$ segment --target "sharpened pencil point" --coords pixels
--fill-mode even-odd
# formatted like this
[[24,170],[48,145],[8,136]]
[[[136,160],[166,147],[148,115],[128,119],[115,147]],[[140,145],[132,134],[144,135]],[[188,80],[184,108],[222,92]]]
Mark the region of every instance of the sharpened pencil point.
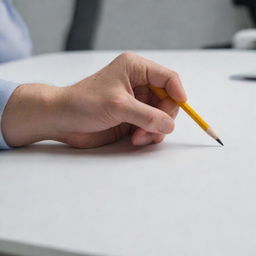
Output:
[[215,140],[217,141],[217,142],[223,146],[224,146],[224,145],[220,139],[219,138]]

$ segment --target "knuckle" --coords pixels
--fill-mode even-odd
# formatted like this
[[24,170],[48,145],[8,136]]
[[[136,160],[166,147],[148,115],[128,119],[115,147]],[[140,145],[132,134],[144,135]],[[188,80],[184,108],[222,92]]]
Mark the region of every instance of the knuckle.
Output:
[[127,105],[129,100],[127,95],[115,95],[113,96],[109,99],[107,104],[109,107],[111,111],[118,111],[123,110],[125,109]]
[[175,78],[179,78],[179,74],[175,71],[171,71],[172,73],[172,77]]
[[124,52],[120,55],[118,56],[119,58],[124,60],[127,61],[133,60],[137,55],[134,53],[129,51],[125,51],[127,52]]
[[104,110],[107,114],[110,120],[111,120],[118,123],[118,124],[122,122],[126,111],[127,111],[127,107],[129,99],[128,99],[127,95],[113,95],[107,98],[103,106]]
[[124,52],[115,58],[109,65],[115,64],[118,67],[126,68],[127,66],[130,67],[128,66],[136,60],[134,59],[138,56],[135,53],[127,51],[128,52]]

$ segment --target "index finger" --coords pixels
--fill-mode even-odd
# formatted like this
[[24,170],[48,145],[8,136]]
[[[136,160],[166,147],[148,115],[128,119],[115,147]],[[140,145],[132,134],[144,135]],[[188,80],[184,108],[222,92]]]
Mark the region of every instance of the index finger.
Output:
[[154,62],[146,59],[144,59],[144,61],[146,68],[146,73],[148,84],[155,86],[155,87],[164,88],[170,97],[174,99],[175,101],[180,102],[185,102],[187,99],[187,97],[178,74],[174,71],[173,71]]
[[127,69],[130,80],[137,86],[144,85],[150,85],[161,88],[165,89],[169,96],[178,102],[185,102],[187,99],[186,94],[183,87],[178,74],[174,71],[173,71],[150,60],[144,58],[133,53],[127,52],[119,56],[120,60],[123,60],[124,65]]

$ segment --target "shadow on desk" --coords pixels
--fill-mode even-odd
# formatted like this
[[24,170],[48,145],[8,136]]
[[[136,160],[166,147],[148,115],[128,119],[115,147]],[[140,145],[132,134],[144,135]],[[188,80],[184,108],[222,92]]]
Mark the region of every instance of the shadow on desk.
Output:
[[79,253],[68,251],[61,250],[53,248],[38,246],[33,245],[14,241],[6,240],[1,240],[0,238],[0,256],[107,256],[105,255],[94,254],[88,253]]
[[[31,155],[36,154],[62,155],[81,156],[100,156],[98,157],[115,155],[116,156],[133,156],[134,154],[138,155],[142,155],[155,152],[155,151],[159,152],[169,150],[176,150],[174,151],[183,150],[190,150],[198,148],[215,148],[220,146],[218,145],[196,144],[191,144],[166,142],[159,144],[153,144],[145,146],[140,147],[132,145],[128,138],[115,143],[96,148],[90,149],[80,149],[72,148],[62,143],[54,142],[46,142],[38,143],[22,148],[18,148],[12,151],[11,152],[13,154],[22,154],[27,153]],[[6,151],[5,152],[1,152],[2,156],[6,152],[6,153],[10,153],[10,151]]]

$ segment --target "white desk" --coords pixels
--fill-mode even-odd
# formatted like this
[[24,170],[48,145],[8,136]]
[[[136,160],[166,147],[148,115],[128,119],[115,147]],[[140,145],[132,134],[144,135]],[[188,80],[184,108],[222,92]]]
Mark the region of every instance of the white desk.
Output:
[[[20,149],[0,153],[0,238],[83,253],[90,252],[101,255],[140,256],[165,256],[169,255],[182,256],[256,255],[256,205],[255,201],[256,189],[256,82],[230,81],[230,75],[255,69],[256,52],[206,51],[148,51],[139,53],[179,72],[189,96],[189,101],[207,121],[212,124],[223,140],[225,147],[221,147],[199,129],[184,113],[180,113],[174,133],[166,138],[164,143],[141,148],[133,147],[126,141],[92,150],[78,150],[69,148],[64,145],[47,142]],[[44,82],[59,85],[70,84],[91,74],[109,62],[118,52],[81,52],[79,53],[65,53],[41,56],[27,60],[0,66],[0,77],[21,82]]]

